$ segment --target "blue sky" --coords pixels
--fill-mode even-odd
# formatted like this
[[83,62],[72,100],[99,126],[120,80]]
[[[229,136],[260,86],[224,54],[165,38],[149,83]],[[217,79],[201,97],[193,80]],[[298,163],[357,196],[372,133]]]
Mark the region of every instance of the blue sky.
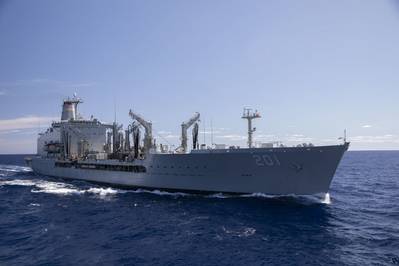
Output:
[[[37,132],[59,117],[62,99],[76,92],[85,102],[79,111],[88,118],[91,114],[106,122],[113,121],[115,101],[118,120],[126,125],[129,121],[128,111],[131,107],[153,122],[155,131],[172,143],[178,143],[179,125],[196,111],[200,112],[207,133],[213,120],[214,142],[245,146],[246,124],[240,118],[243,106],[250,106],[260,111],[264,118],[256,121],[256,141],[282,140],[289,145],[305,142],[333,145],[346,127],[353,149],[399,149],[399,3],[394,0],[369,0],[321,1],[317,0],[255,1],[88,1],[0,1],[0,153],[34,153]],[[210,143],[210,136],[206,133],[206,141]]]

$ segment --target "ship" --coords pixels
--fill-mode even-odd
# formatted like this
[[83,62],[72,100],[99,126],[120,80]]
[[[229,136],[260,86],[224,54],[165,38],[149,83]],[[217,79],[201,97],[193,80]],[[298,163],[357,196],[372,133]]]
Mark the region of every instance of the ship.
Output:
[[[264,143],[254,146],[253,135],[256,129],[253,125],[253,120],[261,117],[260,113],[245,107],[241,118],[246,120],[248,127],[247,147],[230,146],[218,144],[210,147],[200,142],[198,137],[200,118],[200,114],[196,113],[189,119],[181,124],[181,134],[179,146],[175,148],[163,143],[158,143],[153,136],[152,123],[136,112],[129,111],[129,124],[126,128],[116,122],[104,123],[93,117],[85,120],[78,112],[78,107],[83,101],[75,95],[63,100],[61,119],[53,122],[49,128],[39,134],[37,142],[37,155],[25,159],[36,174],[67,179],[77,179],[117,187],[140,188],[151,190],[176,191],[194,193],[232,193],[245,194],[262,193],[268,195],[302,195],[327,194],[338,166],[350,143],[343,138],[343,142],[335,145],[321,146],[306,143],[290,147],[279,143]],[[190,128],[192,134],[189,146],[189,132]]]

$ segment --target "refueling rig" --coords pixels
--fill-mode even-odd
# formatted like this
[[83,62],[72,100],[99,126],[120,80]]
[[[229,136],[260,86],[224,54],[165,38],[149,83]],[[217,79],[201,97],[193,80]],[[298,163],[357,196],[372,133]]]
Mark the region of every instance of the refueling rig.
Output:
[[[95,118],[85,119],[78,114],[78,105],[84,101],[74,95],[73,99],[69,98],[63,101],[61,120],[57,122],[53,122],[50,128],[46,132],[39,134],[37,150],[38,155],[65,160],[96,160],[117,159],[123,161],[131,161],[145,158],[148,153],[186,153],[188,148],[188,141],[187,132],[192,127],[193,142],[192,149],[194,150],[199,148],[198,139],[198,134],[200,114],[196,112],[188,121],[181,123],[181,143],[179,147],[173,150],[169,146],[161,144],[157,145],[153,135],[152,123],[130,109],[129,114],[132,120],[125,130],[122,125],[115,122],[111,124],[103,123]],[[141,142],[141,132],[144,128],[144,137]]]

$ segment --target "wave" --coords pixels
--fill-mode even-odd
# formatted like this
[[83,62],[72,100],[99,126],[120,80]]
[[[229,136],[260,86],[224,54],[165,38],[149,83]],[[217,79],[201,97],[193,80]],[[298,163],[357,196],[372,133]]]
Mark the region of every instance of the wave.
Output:
[[230,229],[231,230],[227,229],[223,226],[222,229],[226,234],[242,238],[243,237],[248,237],[253,235],[256,233],[256,229],[251,227],[246,227],[234,230]]
[[10,165],[1,165],[0,163],[0,171],[9,172],[17,173],[20,172],[32,172],[33,170],[29,167],[22,166]]
[[34,186],[35,184],[35,182],[31,180],[22,180],[16,179],[14,180],[5,180],[0,181],[0,185],[8,185],[15,186],[13,185],[20,186]]
[[330,194],[328,193],[326,193],[324,197],[321,201],[321,203],[329,205],[333,202],[331,202]]
[[281,198],[294,197],[298,197],[294,195],[274,195],[262,193],[241,194],[234,194],[218,193],[214,193],[216,194],[211,194],[206,196],[206,197],[211,198],[219,198],[223,199],[230,198],[272,198]]
[[90,188],[86,190],[85,189],[85,193],[97,194],[101,196],[115,195],[116,194],[120,193],[124,193],[124,191],[110,188],[100,188],[92,187],[94,188]]
[[324,204],[328,205],[332,204],[331,198],[329,193],[322,195],[296,195],[292,194],[282,195],[276,195],[261,193],[239,194],[214,193],[216,194],[211,194],[204,197],[211,198],[223,199],[240,198],[247,198],[260,199],[281,200],[294,201],[303,204],[307,205],[318,204]]
[[0,186],[6,186],[4,185],[13,186],[26,186],[33,187],[31,191],[33,193],[45,193],[61,195],[71,195],[86,194],[84,193],[91,194],[95,194],[101,196],[107,196],[116,194],[121,191],[115,189],[109,188],[100,188],[94,187],[87,189],[81,189],[71,184],[66,183],[49,181],[41,180],[15,179],[13,180],[0,180]]
[[40,180],[18,179],[12,180],[0,180],[0,186],[26,186],[33,187],[31,191],[33,193],[44,193],[62,195],[70,195],[93,194],[102,197],[110,196],[118,194],[131,193],[147,193],[162,196],[171,196],[176,197],[185,196],[189,196],[190,194],[178,192],[175,193],[157,190],[147,190],[143,189],[129,190],[115,189],[110,187],[106,188],[98,187],[91,187],[87,189],[82,189],[70,184],[59,182]]
[[313,203],[331,204],[331,199],[328,193],[322,198],[315,196],[278,195],[273,195],[261,193],[243,194],[235,194],[217,193],[206,195],[194,194],[179,192],[171,192],[159,190],[137,189],[128,189],[130,190],[117,189],[109,187],[105,188],[101,187],[91,187],[87,189],[79,188],[71,184],[66,183],[42,180],[18,179],[12,180],[0,180],[0,186],[8,185],[13,186],[28,186],[35,187],[30,191],[33,193],[45,193],[61,195],[68,195],[93,194],[102,197],[112,196],[117,194],[132,193],[140,194],[141,193],[151,194],[161,196],[167,196],[176,198],[179,197],[199,197],[223,199],[234,198],[253,198],[276,199],[293,199],[305,203]]
[[36,187],[30,191],[33,193],[41,193],[58,194],[63,195],[80,194],[84,193],[84,191],[77,188],[72,185],[56,182],[42,181],[42,180],[37,182],[34,186]]
[[195,194],[192,194],[180,192],[170,192],[158,190],[137,189],[136,189],[134,190],[125,190],[125,192],[138,193],[146,193],[153,194],[161,196],[167,196],[180,197],[191,196],[195,196]]

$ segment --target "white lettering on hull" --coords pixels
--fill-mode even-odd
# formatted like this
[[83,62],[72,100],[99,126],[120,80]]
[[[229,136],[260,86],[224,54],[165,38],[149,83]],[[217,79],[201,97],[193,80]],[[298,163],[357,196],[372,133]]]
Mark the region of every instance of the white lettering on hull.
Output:
[[262,155],[253,155],[253,157],[257,166],[266,166],[270,167],[275,166],[280,166],[281,164],[277,156],[275,155],[271,155],[266,154]]

